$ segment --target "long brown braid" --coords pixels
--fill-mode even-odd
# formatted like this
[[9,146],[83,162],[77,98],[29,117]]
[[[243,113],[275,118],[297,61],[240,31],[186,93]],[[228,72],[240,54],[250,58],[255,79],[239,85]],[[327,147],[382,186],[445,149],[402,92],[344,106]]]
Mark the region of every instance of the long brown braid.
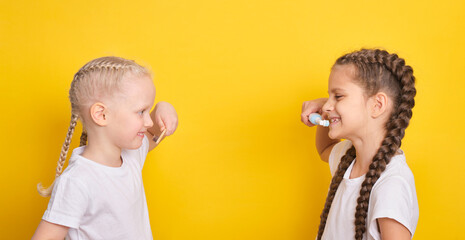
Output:
[[[368,171],[365,176],[365,179],[361,186],[360,195],[357,200],[357,205],[355,215],[355,239],[361,240],[366,230],[366,220],[371,190],[391,159],[399,149],[407,127],[412,116],[412,109],[415,105],[414,98],[416,94],[415,83],[415,78],[413,75],[413,70],[410,66],[406,65],[404,59],[400,58],[395,54],[390,54],[386,51],[377,49],[362,49],[362,50],[347,54],[341,57],[336,61],[335,65],[344,65],[351,64],[356,67],[357,73],[356,80],[365,90],[366,96],[372,96],[381,90],[386,91],[389,96],[393,98],[393,106],[391,116],[385,125],[386,133],[379,149],[373,158]],[[325,227],[326,221],[334,196],[346,170],[355,157],[355,148],[352,146],[341,159],[338,169],[332,180],[325,205],[321,217],[319,230],[317,239],[321,239]]]
[[323,210],[320,216],[320,224],[318,232],[318,240],[322,237],[331,205],[334,198],[336,192],[343,178],[344,174],[351,163],[355,158],[355,149],[352,145],[352,147],[348,149],[346,153],[341,159],[341,161],[334,176],[331,181],[330,187]]
[[[87,139],[87,133],[85,129],[85,122],[81,115],[85,108],[89,106],[103,96],[110,96],[119,90],[121,86],[121,82],[126,73],[134,74],[138,76],[145,75],[150,75],[149,71],[145,68],[139,65],[133,61],[117,57],[103,57],[92,60],[82,67],[74,76],[69,92],[69,97],[71,104],[71,120],[67,135],[63,145],[57,165],[55,179],[61,175],[71,141],[78,119],[81,119],[84,125],[80,140],[80,146],[86,145]],[[49,187],[45,189],[40,182],[37,186],[39,194],[45,197],[50,196],[53,189],[54,183]]]

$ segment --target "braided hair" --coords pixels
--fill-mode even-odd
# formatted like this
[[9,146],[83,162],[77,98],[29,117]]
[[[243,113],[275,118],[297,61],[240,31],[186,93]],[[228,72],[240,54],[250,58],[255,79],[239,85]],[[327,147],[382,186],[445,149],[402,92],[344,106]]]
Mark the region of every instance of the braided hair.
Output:
[[[82,119],[83,129],[80,140],[80,146],[86,145],[87,141],[87,133],[85,129],[85,123],[81,114],[96,101],[103,96],[111,96],[121,89],[121,83],[124,76],[128,73],[139,75],[150,75],[148,70],[133,61],[118,57],[102,57],[93,60],[84,65],[74,76],[69,92],[69,97],[71,104],[71,119],[70,124],[60,155],[57,165],[55,179],[61,175],[71,141],[78,119]],[[37,186],[39,194],[45,197],[50,196],[53,189],[54,183],[45,189],[40,182]]]
[[[410,66],[405,65],[405,61],[396,54],[391,54],[384,50],[374,49],[364,49],[344,55],[337,59],[335,65],[353,65],[356,69],[356,74],[355,81],[364,89],[367,96],[372,96],[381,90],[386,91],[389,96],[393,99],[393,106],[391,114],[385,125],[386,133],[380,147],[373,158],[361,187],[360,194],[357,200],[357,204],[355,214],[355,240],[361,240],[366,230],[366,220],[371,190],[391,159],[399,149],[407,127],[412,116],[412,109],[415,103],[414,98],[416,94],[415,83],[415,78],[413,75],[413,70]],[[325,228],[326,222],[333,199],[347,169],[355,158],[356,152],[353,146],[347,150],[342,158],[337,170],[331,182],[324,208],[320,217],[320,224],[317,239],[321,239]]]

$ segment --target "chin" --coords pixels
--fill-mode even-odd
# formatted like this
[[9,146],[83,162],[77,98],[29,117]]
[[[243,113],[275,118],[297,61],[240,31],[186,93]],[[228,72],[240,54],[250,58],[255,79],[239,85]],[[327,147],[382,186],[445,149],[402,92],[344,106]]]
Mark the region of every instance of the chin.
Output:
[[122,148],[130,150],[134,150],[140,148],[142,146],[142,142],[141,141],[137,143],[127,144],[126,146],[122,147]]
[[340,133],[332,132],[330,131],[328,134],[329,138],[332,139],[346,139],[346,137],[341,135]]
[[129,148],[133,150],[140,148],[142,145],[142,144],[141,142],[139,145],[138,143],[135,147],[134,145],[133,148]]
[[337,139],[337,135],[333,132],[330,130],[328,133],[328,137],[332,139]]

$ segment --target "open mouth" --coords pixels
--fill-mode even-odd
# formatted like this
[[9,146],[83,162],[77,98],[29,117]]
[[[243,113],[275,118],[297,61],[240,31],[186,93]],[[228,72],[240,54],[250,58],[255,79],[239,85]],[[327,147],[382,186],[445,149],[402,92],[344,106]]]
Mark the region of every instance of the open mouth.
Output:
[[339,118],[332,117],[334,118],[330,118],[330,121],[331,125],[335,124],[341,121],[341,119]]

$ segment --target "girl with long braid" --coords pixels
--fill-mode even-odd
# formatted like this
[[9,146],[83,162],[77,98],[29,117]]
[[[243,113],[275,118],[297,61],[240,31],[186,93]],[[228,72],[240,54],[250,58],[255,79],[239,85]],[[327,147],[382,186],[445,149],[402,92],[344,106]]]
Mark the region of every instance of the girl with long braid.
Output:
[[[141,173],[147,153],[155,147],[163,137],[173,134],[177,127],[177,113],[170,103],[159,102],[151,113],[155,97],[155,89],[149,71],[133,61],[117,57],[103,57],[91,61],[82,67],[75,75],[69,91],[69,97],[71,104],[71,122],[57,166],[55,182],[48,188],[43,188],[39,183],[38,190],[42,196],[51,196],[47,209],[32,239],[124,239],[153,239],[150,226],[146,200]],[[83,123],[83,132],[80,140],[81,147],[74,149],[67,168],[62,172],[73,133],[78,119]]]
[[411,239],[415,231],[419,215],[418,205],[413,175],[406,162],[404,153],[400,148],[402,139],[411,118],[416,92],[413,71],[402,58],[383,50],[362,49],[345,55],[337,59],[330,74],[328,88],[329,97],[312,100],[303,103],[301,118],[305,125],[314,126],[308,119],[310,114],[319,113],[331,123],[328,129],[318,125],[316,136],[316,148],[322,160],[329,163],[330,170],[333,177],[329,189],[325,205],[321,215],[317,239],[368,239]]

